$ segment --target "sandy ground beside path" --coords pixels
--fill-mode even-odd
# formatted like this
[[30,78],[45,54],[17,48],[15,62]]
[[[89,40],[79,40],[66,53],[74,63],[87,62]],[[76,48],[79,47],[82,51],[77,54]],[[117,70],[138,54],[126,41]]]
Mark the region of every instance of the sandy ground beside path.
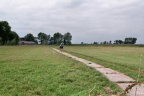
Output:
[[125,91],[128,92],[127,95],[128,96],[144,96],[144,84],[139,85],[135,85],[135,83],[136,81],[130,77],[122,73],[112,69],[108,68],[105,67],[90,61],[77,57],[65,52],[62,52],[57,49],[54,48],[52,49],[58,52],[71,58],[83,63],[90,67],[94,68],[106,76],[110,81],[114,82],[119,86]]

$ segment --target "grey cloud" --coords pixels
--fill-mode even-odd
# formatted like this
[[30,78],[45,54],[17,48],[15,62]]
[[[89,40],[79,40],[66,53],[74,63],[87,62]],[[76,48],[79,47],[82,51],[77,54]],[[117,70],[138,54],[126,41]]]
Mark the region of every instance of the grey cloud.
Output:
[[24,36],[28,33],[32,33],[35,37],[40,32],[45,32],[45,33],[53,35],[53,33],[57,32],[61,32],[63,34],[66,32],[70,32],[73,36],[73,43],[88,42],[88,43],[96,41],[100,42],[101,41],[113,40],[118,39],[123,39],[128,36],[135,37],[139,38],[139,43],[144,43],[144,36],[144,31],[144,26],[143,28],[144,22],[144,15],[143,11],[144,7],[144,1],[142,0],[87,0],[41,0],[37,1],[33,0],[26,1],[28,0],[4,0],[0,1],[0,21],[5,20],[9,22],[12,28],[12,30],[16,31],[20,36]]
[[67,7],[65,8],[75,8],[79,7],[84,4],[87,3],[88,0],[71,0],[69,4],[65,6]]

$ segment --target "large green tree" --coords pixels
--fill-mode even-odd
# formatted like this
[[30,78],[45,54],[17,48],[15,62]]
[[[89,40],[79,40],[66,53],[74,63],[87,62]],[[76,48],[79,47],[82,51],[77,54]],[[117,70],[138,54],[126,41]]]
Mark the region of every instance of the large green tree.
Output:
[[33,34],[29,33],[30,34],[27,34],[24,38],[25,41],[34,41],[34,37]]
[[127,44],[135,44],[137,40],[137,38],[125,38],[125,39],[124,43]]
[[8,36],[8,41],[14,44],[15,45],[17,45],[19,41],[19,37],[17,33],[13,31],[11,31]]
[[44,33],[40,32],[38,35],[38,38],[41,42],[41,44],[47,44],[50,39],[50,35],[48,35]]
[[6,44],[8,40],[8,36],[11,31],[11,27],[10,27],[8,22],[6,21],[0,21],[0,36],[2,44]]
[[121,40],[115,40],[114,43],[117,44],[122,44],[124,42]]
[[52,37],[50,37],[50,38],[49,42],[50,40],[49,44],[54,44],[54,38]]
[[137,38],[133,38],[132,40],[132,44],[135,44],[137,40]]
[[71,33],[68,32],[64,34],[64,40],[65,42],[64,43],[69,45],[70,44],[71,44],[72,37]]
[[56,44],[61,44],[59,43],[63,42],[63,35],[61,33],[57,32],[56,34],[55,32],[53,36],[54,40],[55,45]]

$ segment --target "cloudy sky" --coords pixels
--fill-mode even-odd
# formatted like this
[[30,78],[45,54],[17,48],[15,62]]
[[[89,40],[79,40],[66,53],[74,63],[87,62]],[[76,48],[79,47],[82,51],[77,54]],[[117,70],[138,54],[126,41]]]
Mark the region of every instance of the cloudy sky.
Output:
[[54,33],[59,32],[63,34],[67,32],[71,33],[73,37],[72,39],[72,43],[80,43],[82,42],[89,43],[107,41],[119,39],[124,40],[125,37],[134,37],[138,38],[137,43],[142,44],[144,44],[144,0],[0,0],[0,21],[8,21],[13,31],[17,32],[20,37],[24,37],[26,34],[31,33],[36,37],[39,32],[43,32],[52,36],[53,36]]

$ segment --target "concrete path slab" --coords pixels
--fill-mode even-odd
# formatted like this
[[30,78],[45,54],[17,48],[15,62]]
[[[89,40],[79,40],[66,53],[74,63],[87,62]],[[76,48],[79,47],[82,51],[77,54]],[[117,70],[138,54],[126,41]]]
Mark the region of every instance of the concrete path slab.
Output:
[[[54,48],[52,49],[54,50],[69,57],[85,64],[90,67],[94,68],[106,76],[110,81],[114,82],[119,86],[125,91],[128,87],[129,86],[133,84],[135,83],[133,82],[137,82],[135,80],[124,74],[115,70],[108,68],[107,68],[103,66],[87,60],[74,56],[65,52],[61,52],[58,50]],[[140,84],[142,85],[136,85],[129,89],[132,89],[127,91],[129,92],[126,94],[129,96],[144,96],[144,84]]]
[[137,85],[135,86],[129,91],[128,96],[144,96],[144,84],[140,84],[142,85]]
[[134,82],[136,81],[131,78],[123,74],[119,73],[117,74],[104,74],[108,79],[112,81],[117,83],[118,82],[124,82],[125,83]]
[[104,74],[117,74],[120,73],[116,71],[109,68],[102,67],[104,68],[96,68],[97,70]]

